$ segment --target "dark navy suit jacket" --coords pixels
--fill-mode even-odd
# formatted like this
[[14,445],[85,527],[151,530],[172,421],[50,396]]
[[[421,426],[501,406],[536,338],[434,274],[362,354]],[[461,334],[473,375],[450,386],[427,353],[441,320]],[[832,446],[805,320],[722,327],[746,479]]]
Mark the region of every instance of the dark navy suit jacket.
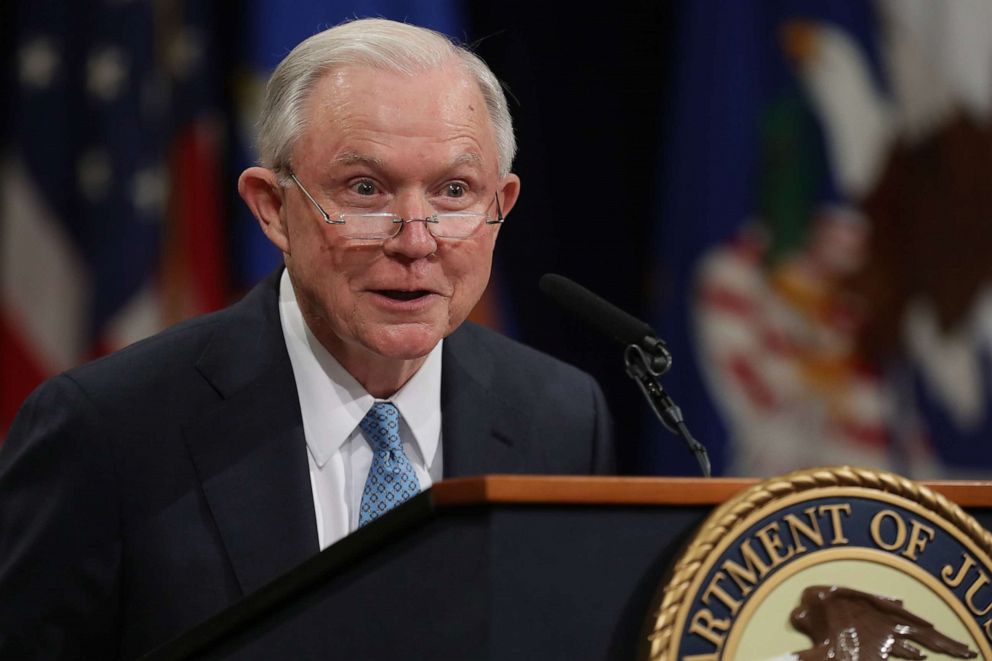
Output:
[[[319,551],[300,408],[278,314],[278,274],[274,274],[231,308],[186,322],[117,353],[49,380],[25,402],[0,453],[0,658],[131,658],[165,641],[231,604]],[[445,477],[490,473],[592,474],[613,470],[613,450],[609,417],[601,391],[588,374],[468,322],[445,340],[442,363],[443,460]]]

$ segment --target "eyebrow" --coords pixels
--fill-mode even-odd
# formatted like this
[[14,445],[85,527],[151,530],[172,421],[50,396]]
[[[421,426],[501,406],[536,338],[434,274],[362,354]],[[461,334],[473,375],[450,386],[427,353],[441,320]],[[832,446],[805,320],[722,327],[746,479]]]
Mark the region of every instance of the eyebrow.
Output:
[[[379,169],[384,167],[383,161],[379,158],[356,152],[347,152],[338,156],[335,160],[338,164],[349,165],[364,164]],[[449,167],[454,167],[460,165],[466,164],[481,168],[483,162],[481,155],[475,152],[465,152],[456,157],[450,164]]]
[[481,167],[483,163],[482,156],[475,152],[465,152],[454,159],[451,165],[454,166],[465,164]]
[[335,161],[341,164],[346,165],[365,164],[377,168],[383,167],[383,163],[381,159],[355,152],[347,152],[338,156]]

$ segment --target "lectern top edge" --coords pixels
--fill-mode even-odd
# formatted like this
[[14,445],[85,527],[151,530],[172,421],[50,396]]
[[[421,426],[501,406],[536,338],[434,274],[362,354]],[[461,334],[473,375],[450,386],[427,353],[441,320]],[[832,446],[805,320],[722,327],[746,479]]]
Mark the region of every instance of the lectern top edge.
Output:
[[[610,477],[507,475],[488,475],[447,480],[434,484],[431,490],[434,506],[477,506],[490,504],[635,505],[717,505],[758,482],[756,478]],[[923,484],[963,507],[992,507],[992,481],[924,481]]]

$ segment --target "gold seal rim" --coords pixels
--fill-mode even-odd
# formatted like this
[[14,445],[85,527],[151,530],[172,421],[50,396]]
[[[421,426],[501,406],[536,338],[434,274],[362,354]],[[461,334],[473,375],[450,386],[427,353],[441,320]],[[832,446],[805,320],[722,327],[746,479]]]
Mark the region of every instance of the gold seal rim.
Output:
[[669,661],[673,638],[685,598],[702,568],[707,567],[712,551],[744,525],[746,520],[757,511],[776,501],[790,496],[824,488],[851,487],[863,488],[903,498],[923,507],[951,524],[988,557],[992,554],[992,534],[980,525],[977,520],[944,496],[912,480],[890,472],[849,466],[840,466],[799,470],[766,480],[747,489],[716,508],[702,523],[698,532],[676,561],[658,606],[651,617],[655,623],[646,637],[648,661]]

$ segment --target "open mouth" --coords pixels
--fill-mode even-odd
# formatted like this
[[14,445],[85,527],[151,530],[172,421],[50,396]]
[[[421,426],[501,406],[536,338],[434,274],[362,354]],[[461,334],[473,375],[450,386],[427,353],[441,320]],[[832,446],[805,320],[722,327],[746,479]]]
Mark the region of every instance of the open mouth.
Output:
[[430,292],[426,290],[402,291],[404,290],[378,290],[378,294],[397,301],[411,301],[421,298],[430,294]]

